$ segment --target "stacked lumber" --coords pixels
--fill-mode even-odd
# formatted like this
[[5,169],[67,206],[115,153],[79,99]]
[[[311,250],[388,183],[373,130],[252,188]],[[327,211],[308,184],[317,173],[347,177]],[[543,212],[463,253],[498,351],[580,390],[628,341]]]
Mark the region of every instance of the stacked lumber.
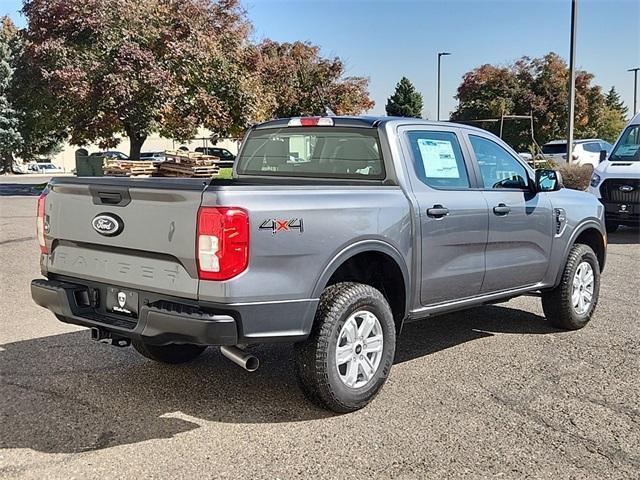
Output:
[[208,155],[198,152],[183,151],[177,150],[179,151],[166,151],[165,155],[168,161],[172,161],[178,163],[187,162],[210,161],[211,163],[219,168],[232,168],[234,163],[233,161],[223,160],[216,156]]
[[212,177],[218,173],[219,167],[214,163],[217,158],[191,152],[184,152],[184,155],[169,155],[168,151],[167,156],[168,160],[162,163],[159,167],[159,174],[166,176],[195,177]]
[[157,168],[152,161],[128,161],[112,159],[105,159],[103,166],[104,175],[113,176],[151,176],[157,173]]
[[210,177],[215,176],[218,172],[218,168],[212,165],[206,166],[208,165],[189,165],[185,163],[165,162],[159,166],[159,173],[164,176],[187,177]]

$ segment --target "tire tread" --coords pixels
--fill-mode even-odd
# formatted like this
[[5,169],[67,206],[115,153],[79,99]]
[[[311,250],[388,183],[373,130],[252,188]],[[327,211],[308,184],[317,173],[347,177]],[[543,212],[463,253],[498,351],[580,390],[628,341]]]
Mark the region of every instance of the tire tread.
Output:
[[[562,275],[560,283],[552,290],[543,293],[542,298],[542,304],[543,310],[548,321],[554,326],[561,329],[570,330],[576,330],[584,327],[589,321],[597,305],[599,293],[599,266],[596,255],[588,245],[580,244],[575,244],[570,250]],[[590,309],[585,317],[581,319],[575,316],[571,303],[571,298],[573,279],[577,266],[584,257],[589,257],[595,266],[594,271],[594,292],[592,304]]]
[[382,293],[369,285],[351,282],[344,282],[328,286],[321,296],[310,335],[307,341],[295,344],[296,362],[296,371],[300,386],[307,398],[317,405],[341,413],[351,412],[363,407],[371,401],[377,393],[356,403],[346,403],[340,400],[332,387],[327,367],[329,347],[332,337],[333,327],[339,321],[350,304],[357,298],[373,297],[382,302],[390,312],[390,308]]

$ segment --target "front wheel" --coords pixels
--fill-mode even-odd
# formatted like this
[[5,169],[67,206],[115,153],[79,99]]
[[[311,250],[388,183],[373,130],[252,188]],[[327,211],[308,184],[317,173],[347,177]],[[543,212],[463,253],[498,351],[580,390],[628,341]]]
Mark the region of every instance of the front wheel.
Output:
[[570,330],[576,330],[584,327],[589,321],[597,305],[600,285],[600,267],[596,255],[588,245],[576,244],[571,249],[563,272],[560,284],[552,290],[542,294],[542,304],[545,315],[552,325],[558,328]]
[[302,390],[309,399],[321,407],[340,413],[351,412],[366,406],[376,395],[386,381],[392,367],[395,350],[395,327],[391,310],[384,296],[376,289],[368,285],[346,282],[328,286],[322,294],[310,336],[306,341],[295,345],[296,371]]
[[145,357],[158,362],[172,364],[178,364],[188,362],[198,357],[206,348],[205,346],[186,344],[152,345],[136,340],[132,340],[132,345],[136,351]]

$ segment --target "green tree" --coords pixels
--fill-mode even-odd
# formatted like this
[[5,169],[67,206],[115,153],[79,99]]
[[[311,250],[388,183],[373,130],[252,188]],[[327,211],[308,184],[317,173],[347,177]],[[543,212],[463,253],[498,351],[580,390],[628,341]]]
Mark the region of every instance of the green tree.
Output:
[[68,126],[71,143],[78,146],[97,141],[102,148],[117,146],[119,135],[126,135],[131,143],[130,156],[137,159],[145,139],[154,132],[183,141],[193,137],[199,127],[205,127],[218,136],[239,133],[264,114],[260,79],[251,64],[252,57],[247,47],[249,26],[237,0],[26,0],[23,11],[28,21],[26,53],[36,68],[37,77],[46,85],[51,113]]
[[394,93],[388,99],[386,105],[386,113],[390,116],[411,117],[422,118],[423,100],[422,95],[418,92],[414,86],[406,77],[402,77],[400,81],[396,86]]
[[603,109],[599,118],[597,131],[598,135],[597,136],[613,144],[624,128],[626,123],[626,119],[619,110],[610,108],[608,105]]
[[265,100],[269,105],[269,117],[286,117],[324,114],[329,109],[340,115],[357,115],[374,107],[374,102],[369,98],[368,79],[363,77],[344,77],[344,63],[338,58],[325,58],[320,55],[320,47],[304,42],[282,43],[266,40],[255,47],[255,57],[262,79],[266,95]]
[[50,154],[57,149],[65,135],[65,130],[56,119],[44,111],[47,96],[42,84],[38,83],[28,59],[24,54],[22,32],[18,31],[7,16],[0,20],[0,156],[2,160],[2,170],[11,171],[15,157],[30,160]]
[[19,124],[15,109],[12,107],[9,94],[14,72],[13,58],[11,45],[12,39],[16,34],[13,25],[7,17],[3,17],[0,32],[0,154],[2,161],[2,170],[6,171],[11,170],[13,158],[13,153],[23,141],[19,131]]
[[612,110],[620,112],[625,119],[628,112],[628,108],[624,104],[619,94],[613,85],[606,96],[605,102],[608,107]]

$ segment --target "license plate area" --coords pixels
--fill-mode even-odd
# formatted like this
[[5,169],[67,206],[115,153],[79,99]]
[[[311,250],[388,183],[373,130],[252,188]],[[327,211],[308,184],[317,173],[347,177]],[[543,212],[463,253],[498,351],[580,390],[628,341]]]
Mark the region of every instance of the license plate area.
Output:
[[617,209],[617,213],[623,215],[631,215],[635,213],[634,210],[634,205],[632,204],[627,204],[619,203],[616,205]]
[[107,293],[105,301],[105,308],[107,312],[125,316],[132,318],[138,318],[139,306],[139,293],[128,289],[112,287],[107,287]]

